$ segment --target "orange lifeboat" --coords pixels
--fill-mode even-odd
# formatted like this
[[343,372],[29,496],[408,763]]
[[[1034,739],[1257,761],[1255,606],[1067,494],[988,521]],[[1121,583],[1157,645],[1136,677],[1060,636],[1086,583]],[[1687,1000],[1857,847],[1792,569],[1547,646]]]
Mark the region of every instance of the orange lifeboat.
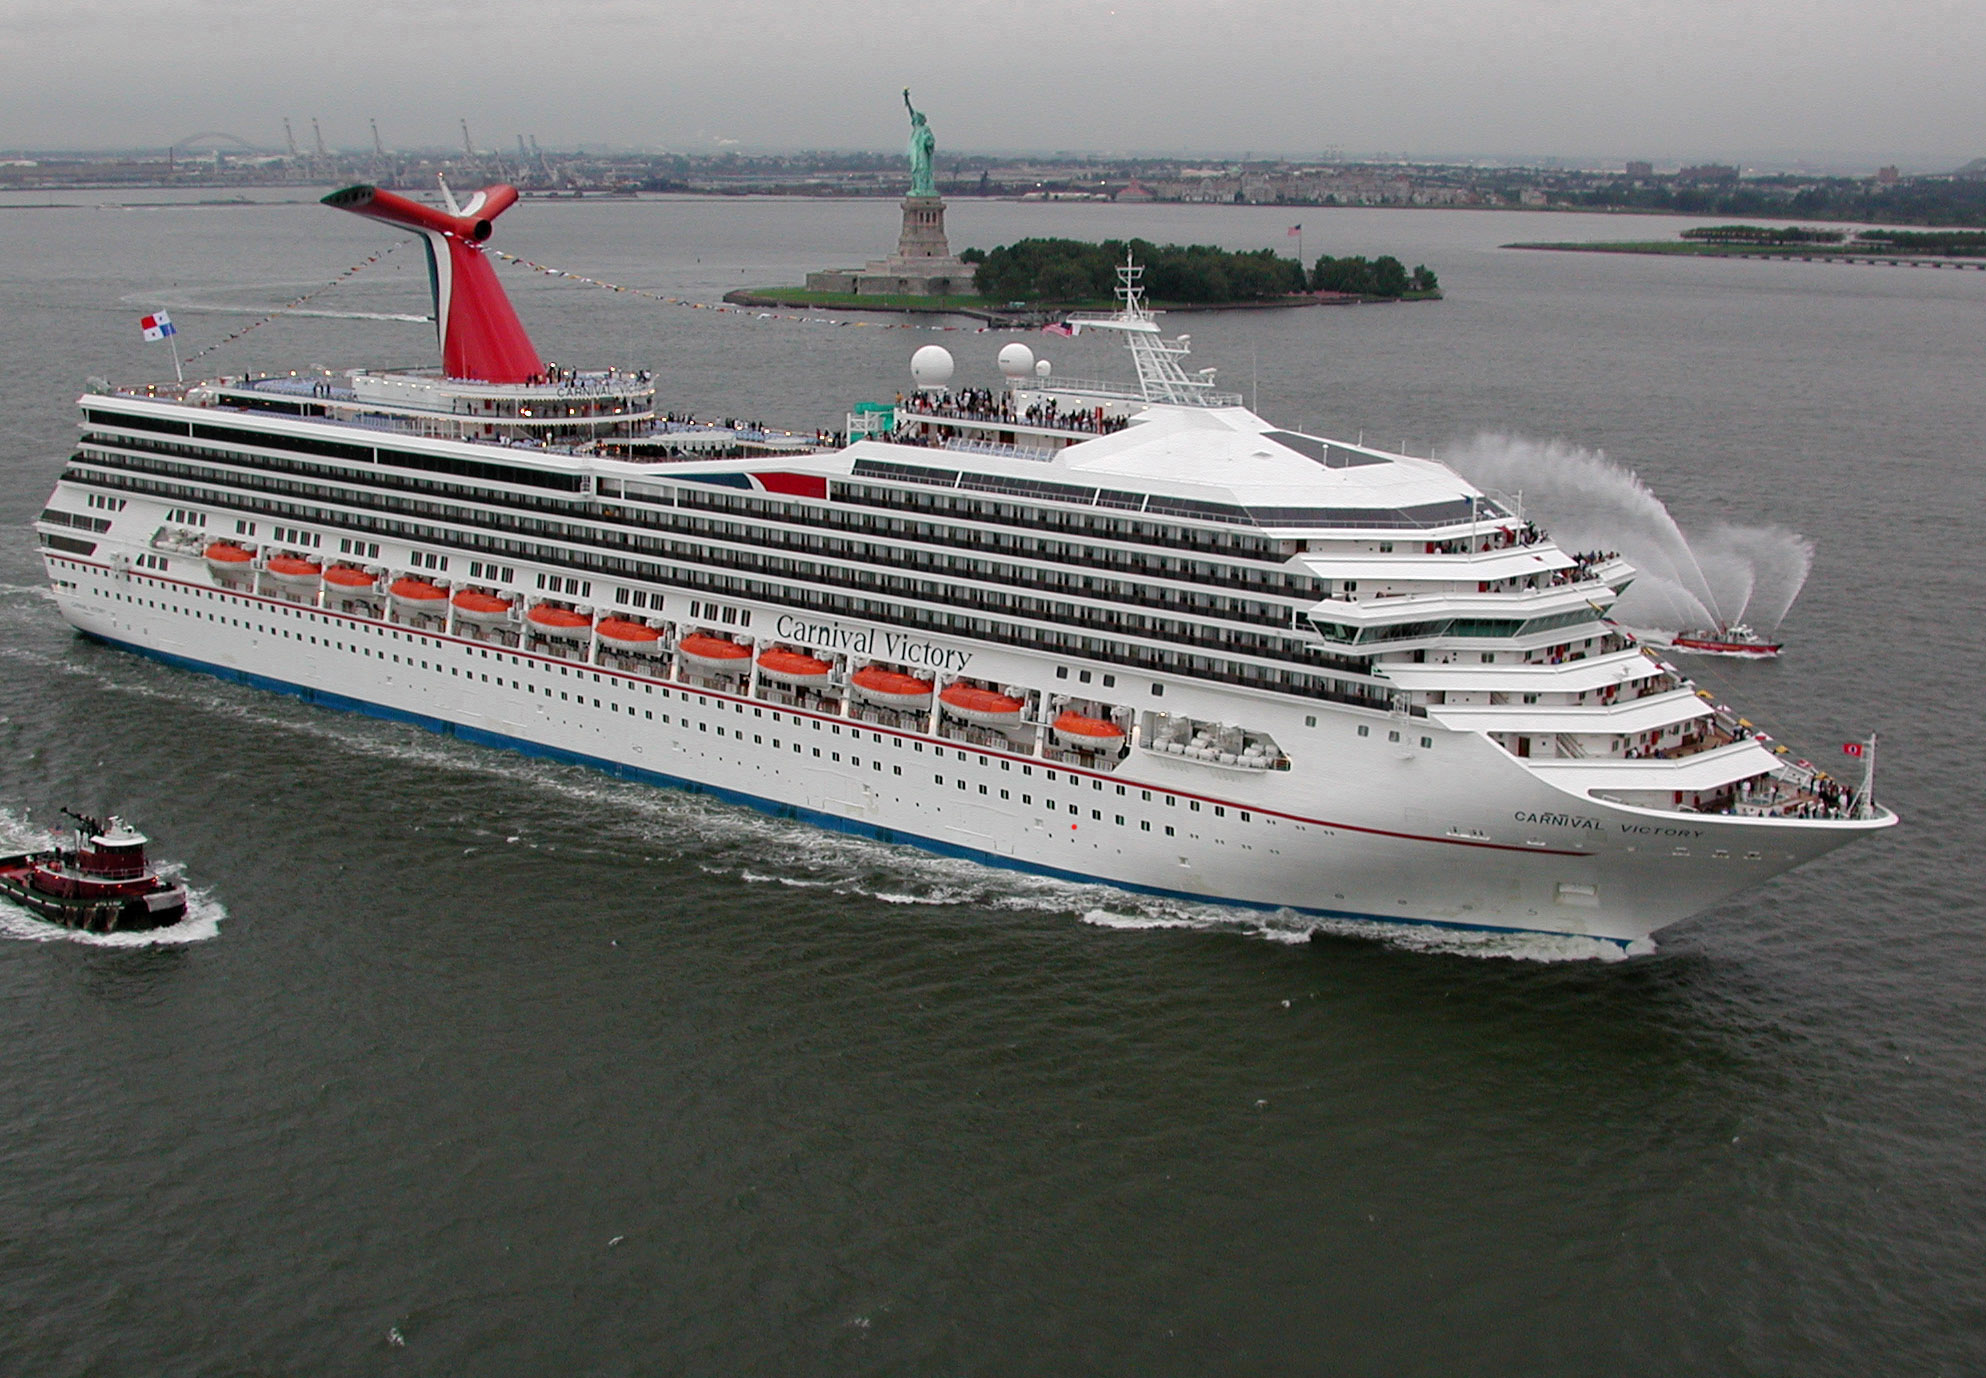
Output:
[[324,570],[323,581],[335,591],[349,596],[374,593],[377,581],[374,576],[361,569],[346,565],[334,565]]
[[774,681],[801,687],[822,687],[830,682],[833,667],[830,662],[798,651],[774,647],[761,652],[757,658],[761,676]]
[[654,653],[658,648],[663,635],[659,630],[645,624],[618,617],[608,617],[597,625],[597,634],[602,644],[614,650],[641,653]]
[[401,610],[416,615],[439,617],[443,616],[448,596],[445,591],[433,583],[409,575],[392,580],[389,590],[392,600]]
[[928,705],[935,686],[933,681],[872,665],[856,670],[850,679],[851,685],[862,697],[892,708],[921,708]]
[[682,637],[677,649],[686,665],[701,672],[732,675],[743,673],[750,663],[751,652],[748,647],[724,638],[695,633]]
[[526,616],[534,632],[543,635],[581,641],[587,637],[592,625],[592,619],[586,615],[564,607],[542,603],[531,608]]
[[314,561],[294,556],[278,555],[269,560],[265,568],[268,575],[286,585],[297,587],[315,586],[323,574],[323,567]]
[[211,572],[217,575],[243,576],[251,572],[254,556],[252,552],[242,547],[226,542],[215,542],[205,547],[204,556]]
[[1115,748],[1123,742],[1125,734],[1121,728],[1109,721],[1086,716],[1070,711],[1064,711],[1056,719],[1053,725],[1054,734],[1062,745],[1078,750],[1095,751]]
[[967,722],[990,727],[1007,727],[1017,725],[1021,720],[1025,706],[1022,700],[988,689],[963,683],[955,683],[942,690],[938,696],[945,709],[955,716]]
[[488,625],[503,622],[513,607],[510,601],[478,590],[466,589],[455,593],[451,600],[458,620],[479,625]]

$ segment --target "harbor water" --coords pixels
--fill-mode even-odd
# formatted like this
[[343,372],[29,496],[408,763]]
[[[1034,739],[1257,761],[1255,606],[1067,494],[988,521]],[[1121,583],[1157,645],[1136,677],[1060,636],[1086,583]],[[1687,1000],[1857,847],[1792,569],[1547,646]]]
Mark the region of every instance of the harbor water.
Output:
[[[166,308],[189,358],[396,242],[393,233],[284,192],[228,205],[161,193],[71,193],[56,205],[1,201],[0,852],[46,840],[62,806],[132,818],[194,887],[193,916],[167,934],[83,939],[0,907],[0,1372],[30,1374],[1763,1374],[1976,1373],[1986,1367],[1986,864],[1980,707],[1985,676],[1986,272],[1506,251],[1506,241],[1656,237],[1685,222],[1506,213],[953,202],[954,248],[1049,234],[1278,248],[1300,213],[1310,253],[1389,253],[1439,272],[1443,302],[1179,315],[1165,321],[1276,423],[1428,453],[1535,447],[1536,497],[1566,452],[1634,471],[1692,538],[1726,525],[1784,527],[1816,548],[1777,662],[1692,665],[1718,696],[1825,768],[1859,779],[1840,744],[1879,732],[1879,794],[1904,823],[1663,933],[1635,957],[1578,942],[1311,926],[977,868],[223,683],[78,640],[48,602],[30,526],[71,448],[85,379],[170,379],[167,346],[141,342],[137,318]],[[726,292],[880,257],[897,233],[891,202],[663,199],[525,202],[501,221],[499,247],[636,293],[506,265],[499,272],[548,360],[654,368],[665,410],[837,430],[850,404],[902,391],[917,345],[949,347],[963,386],[994,386],[1001,334],[969,320],[711,309]],[[198,360],[190,374],[432,362],[424,264],[408,246]],[[1064,375],[1120,374],[1108,342],[1024,335]]]

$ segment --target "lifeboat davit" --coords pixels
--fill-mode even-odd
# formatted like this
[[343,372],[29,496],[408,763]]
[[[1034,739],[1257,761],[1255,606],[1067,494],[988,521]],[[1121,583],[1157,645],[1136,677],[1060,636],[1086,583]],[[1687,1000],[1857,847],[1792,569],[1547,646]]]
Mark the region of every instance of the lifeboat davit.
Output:
[[266,573],[272,578],[292,587],[311,587],[317,584],[323,573],[323,567],[314,561],[292,556],[280,555],[271,558],[265,567]]
[[510,601],[478,590],[460,590],[453,595],[451,602],[458,620],[479,625],[489,625],[503,622],[514,606]]
[[761,652],[757,658],[761,676],[778,682],[803,687],[821,687],[831,682],[832,663],[802,652],[774,647]]
[[640,653],[652,653],[658,650],[663,634],[657,629],[639,622],[616,617],[609,617],[599,622],[597,632],[600,642],[611,649]]
[[1053,724],[1054,734],[1061,744],[1078,750],[1095,751],[1115,748],[1123,742],[1125,734],[1121,728],[1109,721],[1090,717],[1066,710],[1058,716]]
[[333,590],[346,596],[369,595],[376,592],[377,578],[365,571],[348,565],[333,565],[323,572],[323,582]]
[[990,727],[1010,727],[1020,724],[1025,706],[1022,700],[989,689],[956,682],[942,690],[938,696],[945,709],[955,716],[967,722]]
[[570,609],[551,604],[542,603],[531,608],[525,617],[537,634],[573,640],[581,640],[587,637],[592,626],[592,619],[588,616]]
[[254,556],[251,551],[227,542],[214,542],[206,547],[204,555],[210,571],[217,575],[243,576],[251,571]]
[[741,674],[748,668],[751,658],[751,648],[724,638],[694,633],[682,638],[678,647],[680,656],[688,667],[707,673],[728,674]]
[[433,583],[409,576],[404,576],[393,581],[389,586],[389,593],[394,604],[404,611],[416,615],[439,617],[443,616],[448,597],[445,591]]
[[922,708],[928,706],[935,686],[933,682],[908,674],[871,665],[855,671],[850,680],[851,685],[864,698],[892,708]]

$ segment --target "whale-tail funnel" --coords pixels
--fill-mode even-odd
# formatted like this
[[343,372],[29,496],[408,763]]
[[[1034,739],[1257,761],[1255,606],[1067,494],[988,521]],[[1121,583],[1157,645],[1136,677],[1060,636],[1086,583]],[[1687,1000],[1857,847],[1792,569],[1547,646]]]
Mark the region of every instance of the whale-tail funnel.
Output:
[[456,214],[444,212],[370,185],[356,185],[326,195],[322,203],[419,232],[425,243],[444,373],[448,378],[496,383],[524,383],[544,375],[545,368],[480,245],[491,235],[494,219],[519,199],[515,187],[500,183],[476,192]]

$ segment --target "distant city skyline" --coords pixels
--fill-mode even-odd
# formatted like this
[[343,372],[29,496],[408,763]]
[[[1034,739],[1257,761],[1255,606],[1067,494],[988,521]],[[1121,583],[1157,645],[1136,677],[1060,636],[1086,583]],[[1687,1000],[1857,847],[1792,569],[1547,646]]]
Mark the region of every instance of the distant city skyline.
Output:
[[413,9],[360,0],[331,10],[297,10],[233,0],[11,0],[0,20],[0,147],[12,149],[162,148],[199,131],[226,131],[265,148],[282,148],[284,116],[306,146],[314,116],[333,148],[370,148],[373,118],[390,148],[459,148],[464,118],[478,148],[507,150],[521,133],[549,147],[687,152],[899,148],[901,85],[915,86],[945,154],[1051,152],[1223,158],[1393,155],[1435,161],[1722,161],[1773,168],[1950,170],[1986,152],[1986,8],[1920,0],[1875,7],[1839,0],[1643,0],[1638,5],[1582,7],[1559,0],[1479,0],[1468,7],[1357,0],[1326,8],[1287,0],[1011,0],[995,8],[953,0],[864,0],[832,7],[746,0],[718,9],[657,0],[436,1]]

